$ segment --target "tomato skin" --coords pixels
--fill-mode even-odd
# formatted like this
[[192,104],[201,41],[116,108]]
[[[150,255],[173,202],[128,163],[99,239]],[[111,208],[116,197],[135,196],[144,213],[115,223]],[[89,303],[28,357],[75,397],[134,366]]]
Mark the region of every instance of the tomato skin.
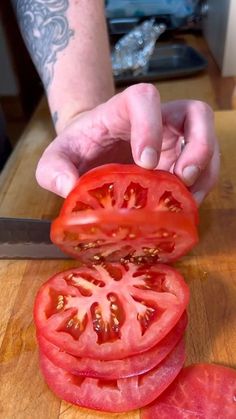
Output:
[[187,367],[182,370],[176,379],[157,400],[150,405],[144,408],[141,415],[141,419],[200,419],[204,418],[209,419],[235,419],[236,415],[236,405],[235,401],[236,389],[236,370],[219,365],[213,364],[195,364]]
[[[121,195],[124,196],[126,187],[131,181],[135,182],[139,182],[151,190],[152,194],[157,196],[156,197],[149,206],[144,209],[157,209],[155,203],[159,197],[158,193],[166,188],[180,198],[183,205],[183,211],[189,213],[193,221],[198,225],[198,212],[196,203],[191,194],[183,183],[177,176],[166,171],[158,170],[150,170],[144,169],[136,165],[114,164],[108,164],[93,169],[83,175],[78,181],[76,186],[66,199],[60,211],[60,215],[67,215],[72,213],[76,200],[83,199],[93,207],[99,208],[93,200],[92,202],[88,194],[88,189],[93,188],[108,182],[109,181],[113,181],[121,191]],[[113,208],[120,208],[119,199],[118,202]]]
[[95,211],[89,211],[62,217],[58,217],[52,224],[51,229],[51,240],[66,253],[70,254],[74,258],[86,263],[100,263],[104,261],[116,262],[153,263],[169,263],[177,260],[184,255],[194,247],[198,241],[198,235],[196,227],[188,216],[181,213],[177,214],[163,211],[156,212],[147,210],[143,211],[139,210],[122,210],[119,213],[113,210],[97,210]]
[[[185,185],[174,175],[165,171],[153,170],[146,170],[135,165],[127,165],[111,164],[96,168],[87,173],[80,178],[76,186],[66,199],[62,207],[58,218],[51,225],[51,240],[65,252],[82,262],[89,263],[100,263],[104,261],[116,262],[151,263],[172,263],[188,252],[199,241],[196,226],[198,222],[198,212],[196,203]],[[162,232],[167,235],[161,237]]]
[[40,365],[42,373],[48,385],[55,394],[60,398],[70,403],[83,407],[110,412],[121,412],[128,411],[142,407],[151,402],[163,392],[177,376],[183,365],[185,358],[184,342],[182,339],[169,355],[157,367],[143,375],[117,380],[104,380],[93,378],[75,376],[56,366],[42,353],[40,353]]
[[198,242],[197,228],[198,216],[197,206],[191,194],[176,176],[163,171],[148,171],[134,165],[123,165],[111,164],[94,169],[80,178],[77,185],[64,202],[59,217],[52,223],[51,238],[61,249],[87,265],[57,274],[44,284],[38,292],[34,308],[34,314],[40,348],[40,365],[46,381],[51,389],[61,398],[77,405],[112,412],[121,412],[141,407],[151,402],[169,386],[183,366],[185,356],[182,335],[185,327],[183,318],[189,299],[189,290],[180,274],[162,263],[176,261]]
[[[83,267],[73,269],[57,274],[47,281],[40,289],[35,300],[34,317],[37,331],[56,346],[75,356],[106,360],[122,359],[137,354],[153,347],[165,337],[177,323],[188,305],[189,297],[189,289],[181,275],[172,268],[160,264],[156,266],[140,265],[107,264],[103,266]],[[93,309],[95,302],[98,311]]]
[[97,378],[102,378],[111,380],[130,377],[143,374],[157,366],[174,348],[182,337],[187,325],[187,316],[185,312],[177,324],[161,342],[146,352],[119,360],[110,361],[94,360],[90,358],[81,358],[75,357],[63,351],[45,339],[42,335],[38,335],[37,337],[40,349],[55,365],[75,375],[82,375]]

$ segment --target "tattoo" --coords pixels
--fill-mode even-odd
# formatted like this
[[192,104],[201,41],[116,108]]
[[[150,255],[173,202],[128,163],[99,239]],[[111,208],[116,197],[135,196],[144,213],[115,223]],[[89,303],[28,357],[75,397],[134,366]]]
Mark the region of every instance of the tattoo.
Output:
[[66,15],[67,10],[69,6],[69,0],[12,0],[15,8],[17,17],[22,34],[29,51],[46,89],[47,89],[52,81],[54,72],[54,66],[57,60],[57,53],[65,49],[74,33],[74,31],[70,29]]
[[58,120],[58,112],[56,111],[52,114],[52,118],[54,125],[55,126]]

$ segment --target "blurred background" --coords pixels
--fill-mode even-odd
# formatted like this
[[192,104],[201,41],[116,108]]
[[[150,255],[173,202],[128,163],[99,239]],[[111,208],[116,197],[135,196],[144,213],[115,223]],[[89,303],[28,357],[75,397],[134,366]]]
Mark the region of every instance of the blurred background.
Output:
[[[210,104],[214,110],[225,109],[232,109],[236,104],[235,96],[236,56],[235,50],[236,28],[236,0],[229,0],[106,0],[106,12],[111,48],[123,37],[147,20],[153,18],[156,25],[160,24],[164,25],[165,30],[157,40],[150,61],[143,71],[135,72],[125,72],[115,76],[118,91],[131,84],[142,81],[153,82],[159,89],[162,101],[186,98],[203,100]],[[0,58],[1,62],[0,73],[0,136],[5,139],[0,146],[0,170],[3,167],[8,157],[18,142],[39,104],[44,98],[43,87],[22,40],[10,1],[6,0],[1,0],[0,21]]]

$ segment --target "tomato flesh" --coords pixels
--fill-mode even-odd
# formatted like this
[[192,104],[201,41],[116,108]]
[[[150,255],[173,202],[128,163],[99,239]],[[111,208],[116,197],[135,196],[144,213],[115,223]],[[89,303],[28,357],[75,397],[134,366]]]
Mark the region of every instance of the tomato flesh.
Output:
[[146,407],[143,411],[141,417],[143,419],[215,419],[236,419],[236,370],[218,365],[212,364],[197,364],[187,367],[182,370],[177,378],[159,398],[151,405]]
[[175,175],[162,171],[149,171],[134,165],[122,165],[112,164],[99,167],[92,170],[80,178],[77,185],[65,200],[58,218],[52,223],[51,232],[51,240],[63,250],[73,257],[83,262],[90,263],[100,263],[104,261],[116,262],[153,263],[160,263],[173,262],[188,252],[198,241],[196,225],[198,221],[198,213],[196,204],[191,194],[184,185]]
[[138,264],[143,263],[163,263],[175,261],[185,254],[196,245],[198,238],[196,226],[192,222],[185,214],[174,214],[165,212],[141,211],[130,211],[124,210],[120,212],[98,210],[84,212],[78,215],[59,217],[53,223],[51,229],[51,240],[65,252],[82,262],[99,263],[106,261],[126,263],[130,262]]
[[103,360],[121,359],[150,349],[163,339],[177,323],[186,309],[189,299],[189,289],[181,275],[173,269],[165,265],[159,264],[155,266],[127,264],[107,264],[97,266],[76,268],[57,274],[44,284],[39,291],[35,301],[34,316],[38,333],[60,348],[75,356],[93,358]]
[[185,312],[174,328],[154,347],[140,354],[135,355],[119,360],[108,361],[96,360],[89,358],[80,358],[72,356],[51,343],[41,335],[37,336],[40,349],[55,365],[64,369],[74,375],[82,375],[96,378],[113,379],[117,379],[130,377],[142,374],[152,369],[162,361],[174,348],[182,337],[187,325],[187,316]]
[[183,366],[185,358],[184,342],[181,340],[169,355],[155,368],[145,374],[138,376],[116,380],[105,380],[94,378],[80,376],[76,376],[55,365],[42,353],[40,353],[40,364],[43,375],[48,385],[57,396],[68,402],[84,407],[111,412],[123,412],[139,408],[151,402],[165,390],[175,378]]
[[117,165],[111,164],[94,169],[80,178],[76,187],[65,200],[58,218],[51,225],[51,239],[57,246],[86,265],[54,275],[41,287],[35,300],[34,315],[40,349],[40,364],[45,379],[51,389],[61,398],[77,405],[112,412],[122,412],[145,406],[161,394],[173,381],[183,366],[185,356],[183,336],[187,321],[186,310],[189,299],[189,290],[181,275],[163,263],[175,261],[189,251],[198,241],[197,229],[198,213],[196,204],[190,192],[176,176],[162,171],[148,171],[134,165]]
[[132,210],[137,209],[147,209],[156,211],[160,210],[173,213],[178,212],[187,212],[194,222],[198,223],[198,213],[196,204],[192,196],[183,183],[174,175],[168,172],[159,170],[147,170],[135,165],[109,164],[101,166],[89,171],[80,178],[76,186],[66,199],[61,209],[60,215],[66,215],[92,209],[128,209]]

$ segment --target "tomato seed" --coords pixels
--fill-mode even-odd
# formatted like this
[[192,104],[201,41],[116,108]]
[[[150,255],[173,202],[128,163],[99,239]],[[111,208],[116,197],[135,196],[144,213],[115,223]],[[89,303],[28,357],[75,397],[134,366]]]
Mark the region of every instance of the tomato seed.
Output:
[[92,234],[97,232],[98,229],[96,227],[92,227],[89,231],[91,232],[89,233],[93,233]]
[[69,322],[68,322],[66,327],[68,328],[72,327],[72,326],[74,322],[74,320],[72,319],[70,319]]
[[162,235],[162,237],[168,237],[170,234],[167,232],[163,232]]
[[136,235],[133,233],[131,233],[127,236],[131,239],[136,238]]

